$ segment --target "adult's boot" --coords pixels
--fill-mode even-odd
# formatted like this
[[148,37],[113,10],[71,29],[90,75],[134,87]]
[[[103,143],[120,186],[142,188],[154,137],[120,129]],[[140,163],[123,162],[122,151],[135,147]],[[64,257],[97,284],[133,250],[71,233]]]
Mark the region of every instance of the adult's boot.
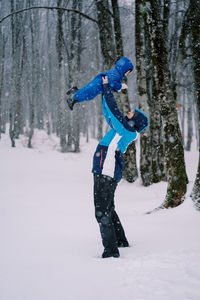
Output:
[[70,110],[73,110],[74,104],[78,102],[78,101],[72,98],[68,98],[67,101],[68,106]]

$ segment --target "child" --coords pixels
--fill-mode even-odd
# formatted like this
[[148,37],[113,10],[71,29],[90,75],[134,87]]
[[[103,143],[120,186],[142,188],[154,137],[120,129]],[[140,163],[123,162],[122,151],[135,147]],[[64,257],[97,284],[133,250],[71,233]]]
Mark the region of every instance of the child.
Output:
[[68,96],[69,95],[74,92],[77,91],[73,96],[73,98],[66,99],[70,110],[73,110],[73,107],[76,102],[80,102],[92,100],[94,98],[99,94],[103,94],[103,90],[102,77],[107,75],[108,79],[108,83],[111,89],[111,91],[117,91],[121,89],[122,85],[121,83],[123,78],[124,78],[132,71],[134,67],[131,61],[126,57],[122,57],[122,58],[118,60],[115,66],[115,68],[103,73],[98,74],[92,81],[85,86],[79,90],[75,87],[74,87],[67,92]]

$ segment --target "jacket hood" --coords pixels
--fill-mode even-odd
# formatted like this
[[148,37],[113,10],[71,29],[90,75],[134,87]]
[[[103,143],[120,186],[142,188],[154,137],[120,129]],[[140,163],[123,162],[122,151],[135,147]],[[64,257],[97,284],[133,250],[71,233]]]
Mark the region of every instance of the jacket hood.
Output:
[[143,112],[138,109],[135,109],[135,112],[133,118],[131,119],[131,123],[133,123],[133,125],[136,130],[136,131],[140,133],[141,132],[148,127],[149,122],[147,117]]
[[126,57],[121,57],[123,58],[119,59],[115,65],[115,67],[118,71],[123,78],[124,76],[124,74],[129,70],[133,70],[134,68],[134,67],[131,61]]

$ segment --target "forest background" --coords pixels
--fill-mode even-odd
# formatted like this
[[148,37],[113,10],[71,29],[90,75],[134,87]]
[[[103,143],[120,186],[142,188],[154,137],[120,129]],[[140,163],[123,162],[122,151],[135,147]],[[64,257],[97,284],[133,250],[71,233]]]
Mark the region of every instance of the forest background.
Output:
[[[160,207],[175,207],[184,201],[188,181],[185,167],[184,150],[190,151],[192,140],[197,138],[199,146],[200,126],[199,120],[200,107],[200,1],[196,0],[172,1],[173,0],[127,1],[108,0],[96,1],[61,0],[53,1],[10,0],[6,1],[0,0],[0,134],[5,133],[7,124],[9,124],[9,132],[12,148],[16,145],[15,141],[22,135],[26,135],[28,139],[27,147],[31,148],[34,129],[45,130],[49,134],[54,133],[60,138],[60,152],[80,152],[80,135],[84,136],[88,143],[90,138],[100,140],[108,129],[103,119],[100,96],[93,101],[77,105],[74,112],[69,111],[66,104],[66,90],[74,85],[81,87],[102,71],[110,69],[121,56],[128,56],[132,61],[136,70],[128,77],[127,88],[116,95],[120,110],[125,114],[137,106],[148,115],[150,122],[148,129],[140,136],[140,167],[136,162],[136,148],[134,142],[129,146],[124,158],[125,162],[124,178],[130,182],[134,182],[140,173],[143,185],[147,186],[163,180],[169,182],[165,199]],[[197,209],[200,205],[200,158],[196,178],[191,196]]]

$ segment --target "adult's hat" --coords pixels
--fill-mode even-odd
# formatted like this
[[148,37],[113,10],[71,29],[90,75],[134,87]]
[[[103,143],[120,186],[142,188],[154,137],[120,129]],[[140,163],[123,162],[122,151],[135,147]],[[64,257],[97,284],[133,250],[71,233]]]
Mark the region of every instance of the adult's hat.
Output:
[[148,127],[149,123],[147,116],[143,112],[136,108],[135,111],[134,115],[131,120],[134,124],[134,128],[135,126],[136,131],[140,133]]

